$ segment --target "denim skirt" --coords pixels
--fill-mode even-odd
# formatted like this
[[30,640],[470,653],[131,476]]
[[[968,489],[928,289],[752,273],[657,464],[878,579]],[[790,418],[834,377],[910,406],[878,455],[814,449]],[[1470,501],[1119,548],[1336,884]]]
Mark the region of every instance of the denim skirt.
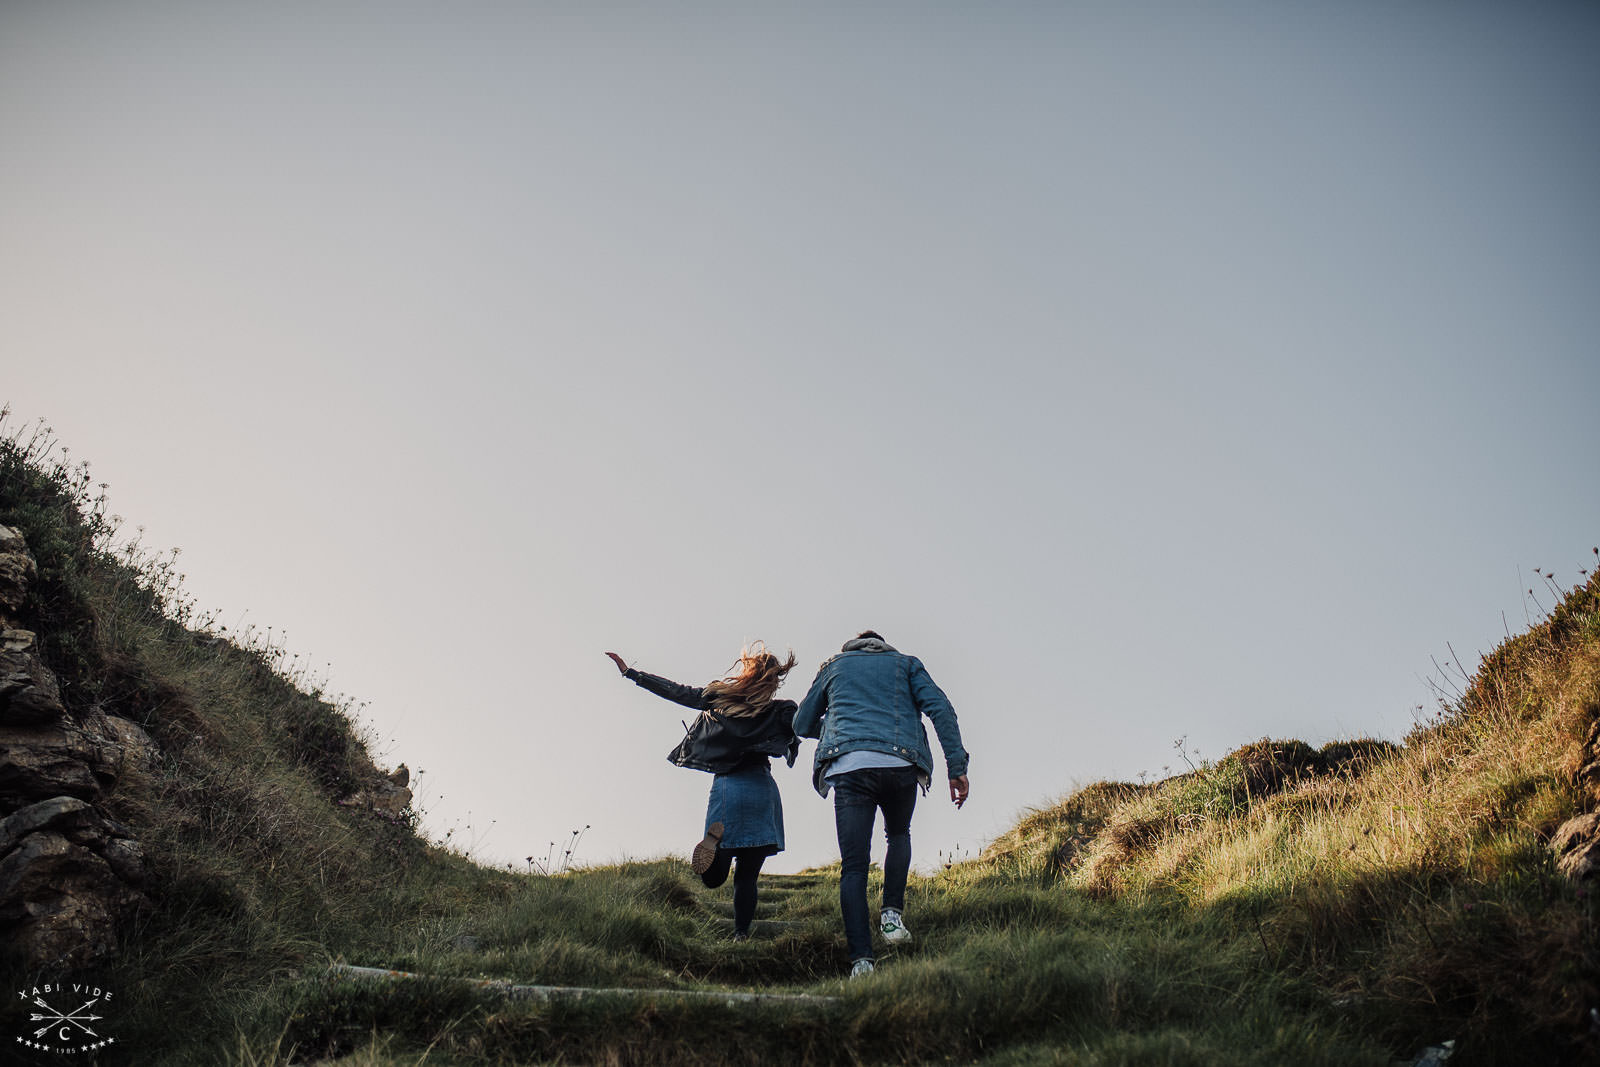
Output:
[[773,852],[783,851],[785,845],[781,796],[768,764],[731,773],[714,775],[706,816],[707,830],[713,822],[722,822],[725,830],[720,845],[725,849],[771,847]]

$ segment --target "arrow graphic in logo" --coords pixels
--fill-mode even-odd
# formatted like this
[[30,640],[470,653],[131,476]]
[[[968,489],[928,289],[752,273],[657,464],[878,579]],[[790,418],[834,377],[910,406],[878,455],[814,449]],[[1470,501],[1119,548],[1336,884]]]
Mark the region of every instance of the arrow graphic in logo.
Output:
[[100,1036],[84,1024],[102,1019],[101,1015],[83,1014],[96,1004],[100,998],[94,998],[69,1014],[63,1014],[41,998],[36,997],[33,1003],[51,1014],[32,1013],[29,1021],[45,1021],[46,1025],[34,1032],[33,1036],[38,1039],[57,1025],[71,1024],[92,1037]]

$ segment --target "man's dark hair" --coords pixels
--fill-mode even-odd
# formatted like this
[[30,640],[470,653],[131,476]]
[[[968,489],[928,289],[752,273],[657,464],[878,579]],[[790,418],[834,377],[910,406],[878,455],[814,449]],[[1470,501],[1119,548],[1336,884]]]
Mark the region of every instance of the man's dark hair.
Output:
[[881,641],[885,640],[882,635],[872,630],[868,630],[862,632],[857,635],[857,639],[875,639]]

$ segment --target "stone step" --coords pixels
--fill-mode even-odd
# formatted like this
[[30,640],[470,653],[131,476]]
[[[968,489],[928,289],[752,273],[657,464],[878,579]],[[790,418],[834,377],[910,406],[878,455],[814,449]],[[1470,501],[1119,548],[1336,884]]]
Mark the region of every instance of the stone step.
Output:
[[837,876],[822,875],[782,874],[762,874],[763,883],[769,882],[777,886],[795,889],[837,885]]
[[[780,920],[758,919],[752,921],[750,933],[753,937],[775,937],[787,933],[801,930],[807,927],[807,923]],[[718,917],[715,921],[719,928],[731,934],[734,927],[732,917]]]
[[[764,896],[769,894],[782,898],[814,895],[820,883],[812,884],[795,884],[775,882],[764,876],[758,882],[759,893]],[[704,894],[724,893],[731,891],[732,880],[714,889],[699,885],[693,886],[696,892]]]
[[[753,914],[755,918],[774,918],[789,917],[795,909],[787,907],[784,901],[770,899],[763,893],[758,899],[756,908]],[[705,913],[727,917],[733,917],[733,902],[729,899],[701,899],[700,908]]]
[[466,985],[513,999],[569,1003],[610,999],[639,1001],[660,1000],[687,1000],[720,1002],[728,1006],[767,1003],[805,1003],[824,1005],[836,1003],[839,998],[806,994],[766,993],[737,990],[705,990],[602,988],[516,984],[506,980],[470,979],[422,975],[390,969],[341,964],[330,966],[330,974],[364,981],[385,982],[426,979]]

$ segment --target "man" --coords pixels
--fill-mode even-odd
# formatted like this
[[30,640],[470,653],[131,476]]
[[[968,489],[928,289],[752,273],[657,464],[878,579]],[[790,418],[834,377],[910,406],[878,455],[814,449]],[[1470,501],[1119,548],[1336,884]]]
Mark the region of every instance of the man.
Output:
[[842,652],[824,663],[795,714],[795,734],[818,739],[814,765],[814,784],[824,798],[833,790],[837,834],[842,862],[840,901],[854,977],[872,973],[875,964],[866,892],[872,830],[878,808],[883,810],[887,841],[879,930],[886,942],[907,942],[911,936],[903,921],[904,897],[911,859],[910,825],[919,784],[925,793],[932,779],[932,755],[921,716],[931,719],[945,757],[951,799],[959,809],[968,797],[968,755],[962,745],[954,708],[918,659],[900,653],[870,629],[844,644]]

